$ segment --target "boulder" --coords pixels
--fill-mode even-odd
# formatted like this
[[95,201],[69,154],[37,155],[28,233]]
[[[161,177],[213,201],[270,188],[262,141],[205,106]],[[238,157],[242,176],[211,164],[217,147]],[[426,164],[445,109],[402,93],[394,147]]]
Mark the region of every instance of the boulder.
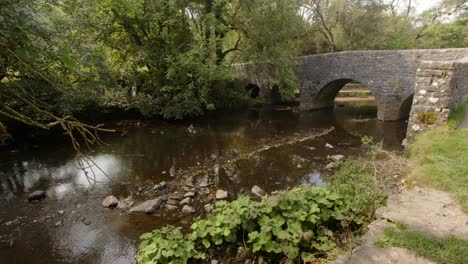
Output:
[[158,198],[146,201],[134,207],[129,210],[130,213],[140,213],[147,214],[152,213],[157,210],[166,199],[165,197],[160,197]]
[[264,190],[259,187],[260,186],[254,185],[256,186],[253,186],[251,190],[252,194],[253,194],[258,197],[261,197],[265,195],[267,193]]
[[219,189],[218,191],[217,189],[216,195],[217,196],[215,196],[217,200],[223,200],[228,198],[228,192],[224,190]]
[[184,205],[182,209],[182,212],[186,214],[191,214],[196,212],[194,208],[188,205]]
[[343,155],[333,155],[329,157],[332,161],[336,162],[340,162],[344,160],[345,158],[345,156]]
[[111,195],[105,198],[102,203],[103,207],[107,208],[111,208],[116,207],[119,203],[119,201],[115,196]]
[[33,192],[27,195],[29,196],[27,197],[28,201],[34,201],[41,200],[47,197],[46,192],[42,190],[38,190]]
[[333,149],[334,148],[331,144],[327,143],[326,142],[325,147],[328,148]]

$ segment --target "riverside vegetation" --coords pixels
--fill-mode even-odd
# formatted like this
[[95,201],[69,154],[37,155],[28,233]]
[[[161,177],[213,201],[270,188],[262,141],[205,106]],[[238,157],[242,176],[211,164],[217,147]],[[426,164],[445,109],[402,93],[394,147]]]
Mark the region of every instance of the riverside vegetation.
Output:
[[142,235],[138,259],[138,263],[185,263],[220,256],[243,259],[261,259],[268,263],[292,263],[298,259],[309,264],[318,258],[325,258],[334,254],[339,250],[349,246],[352,237],[361,232],[365,226],[372,218],[374,210],[381,206],[385,196],[372,179],[371,174],[365,166],[356,161],[347,161],[339,172],[332,178],[328,188],[303,186],[265,196],[259,202],[243,196],[230,203],[223,201],[217,203],[214,212],[205,220],[197,220],[192,224],[190,233],[184,235],[181,228],[167,227]]

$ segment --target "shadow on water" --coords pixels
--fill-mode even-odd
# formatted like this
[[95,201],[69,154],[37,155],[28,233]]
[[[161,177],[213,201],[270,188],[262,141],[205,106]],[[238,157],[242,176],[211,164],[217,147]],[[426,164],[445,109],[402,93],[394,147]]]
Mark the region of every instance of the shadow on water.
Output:
[[[216,113],[193,122],[196,133],[189,133],[187,128],[191,123],[172,123],[164,122],[146,123],[141,127],[126,127],[128,136],[108,135],[103,139],[109,144],[96,150],[93,160],[108,174],[96,171],[96,184],[90,184],[83,171],[77,168],[71,149],[65,146],[53,146],[16,152],[0,152],[0,259],[8,263],[133,263],[140,234],[166,224],[186,226],[192,218],[181,215],[169,215],[161,211],[153,215],[130,215],[126,213],[102,208],[101,201],[107,195],[112,194],[120,198],[138,193],[140,187],[166,181],[176,184],[180,179],[170,177],[171,168],[188,170],[193,167],[206,165],[213,172],[202,177],[214,177],[215,188],[227,189],[231,194],[248,193],[252,185],[258,185],[267,191],[282,189],[306,183],[322,186],[326,185],[325,177],[331,173],[323,169],[328,162],[327,155],[342,154],[349,157],[363,155],[363,150],[360,145],[360,138],[365,135],[374,137],[378,141],[382,140],[386,148],[398,151],[406,129],[405,122],[384,123],[376,121],[376,108],[365,103],[349,103],[335,110],[311,111],[298,111],[292,108],[274,109],[252,109],[237,113]],[[336,127],[331,133],[295,144],[272,148],[238,162],[235,171],[224,170],[216,160],[233,159],[241,153],[248,153],[286,138],[300,137],[320,132],[331,127]],[[47,190],[48,199],[32,204],[26,201],[26,193],[39,189]],[[124,124],[108,124],[121,129]],[[324,147],[326,143],[333,145],[333,149]],[[135,196],[137,201],[144,198]],[[152,193],[148,198],[156,196]]]

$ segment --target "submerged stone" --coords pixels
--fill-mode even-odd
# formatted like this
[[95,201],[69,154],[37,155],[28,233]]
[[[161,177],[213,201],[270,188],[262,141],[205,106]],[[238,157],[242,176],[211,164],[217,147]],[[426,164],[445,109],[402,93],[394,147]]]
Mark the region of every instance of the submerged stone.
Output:
[[46,192],[42,190],[38,190],[28,194],[27,200],[28,199],[30,201],[34,201],[41,200],[47,197]]

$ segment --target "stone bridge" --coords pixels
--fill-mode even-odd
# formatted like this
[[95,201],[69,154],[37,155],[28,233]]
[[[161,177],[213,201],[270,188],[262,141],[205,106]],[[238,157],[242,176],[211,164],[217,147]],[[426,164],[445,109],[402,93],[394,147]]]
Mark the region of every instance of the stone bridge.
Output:
[[[468,47],[459,49],[405,50],[361,51],[349,51],[300,57],[297,72],[297,77],[301,87],[300,96],[300,108],[309,110],[333,107],[335,98],[341,88],[349,82],[356,81],[366,85],[376,100],[378,111],[378,119],[384,121],[393,121],[408,118],[413,104],[430,104],[420,107],[416,112],[427,111],[445,114],[454,110],[455,107],[468,98],[467,69],[467,63],[460,60],[468,56]],[[262,88],[261,84],[251,81],[260,87],[260,94],[266,98],[272,98],[271,90]],[[418,86],[425,86],[425,91],[414,96]],[[246,72],[248,79],[253,80],[258,79]],[[432,99],[426,102],[424,98]]]

